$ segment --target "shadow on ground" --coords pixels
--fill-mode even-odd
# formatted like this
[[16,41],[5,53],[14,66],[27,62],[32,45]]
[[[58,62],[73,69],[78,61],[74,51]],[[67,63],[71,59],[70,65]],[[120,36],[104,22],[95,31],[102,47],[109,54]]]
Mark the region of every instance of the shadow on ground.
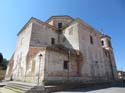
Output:
[[[77,93],[90,92],[100,90],[104,90],[103,89],[105,90],[111,88],[125,88],[125,83],[123,84],[124,83],[120,83],[118,84],[114,84],[110,86],[99,86],[86,88],[82,87],[84,88],[76,89],[66,90],[63,92],[58,92],[61,93],[74,93],[72,92]],[[59,93],[57,92],[52,92],[55,93]],[[94,93],[96,92],[92,92]]]

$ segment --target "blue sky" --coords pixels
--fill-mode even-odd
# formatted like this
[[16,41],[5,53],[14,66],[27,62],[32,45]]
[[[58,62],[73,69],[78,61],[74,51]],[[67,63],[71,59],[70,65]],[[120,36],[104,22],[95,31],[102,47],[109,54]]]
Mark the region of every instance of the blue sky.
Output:
[[14,51],[16,46],[16,42],[17,34],[19,31],[23,26],[32,16],[37,18],[43,21],[47,20],[50,16],[55,15],[67,15],[71,16],[75,18],[79,17],[80,18],[92,26],[96,29],[101,31],[101,29],[103,29],[102,33],[110,35],[112,39],[112,45],[114,49],[116,63],[118,69],[123,69],[125,70],[125,24],[125,0],[1,0],[0,5],[0,43],[1,41],[0,48],[0,52],[2,52],[4,57],[8,59],[11,57]]

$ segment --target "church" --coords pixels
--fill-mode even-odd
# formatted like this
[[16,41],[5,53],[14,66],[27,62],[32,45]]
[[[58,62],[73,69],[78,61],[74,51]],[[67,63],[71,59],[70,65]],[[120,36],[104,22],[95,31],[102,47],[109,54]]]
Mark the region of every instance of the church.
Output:
[[6,73],[5,80],[9,80],[25,82],[41,85],[45,84],[46,85],[53,84],[82,83],[93,83],[108,82],[112,82],[116,80],[117,78],[117,72],[116,67],[113,50],[111,43],[111,37],[100,32],[96,30],[88,24],[79,18],[74,18],[64,15],[66,16],[51,16],[48,20],[44,22],[36,18],[32,17],[24,26],[19,32],[18,34],[16,48],[8,64],[7,70]]

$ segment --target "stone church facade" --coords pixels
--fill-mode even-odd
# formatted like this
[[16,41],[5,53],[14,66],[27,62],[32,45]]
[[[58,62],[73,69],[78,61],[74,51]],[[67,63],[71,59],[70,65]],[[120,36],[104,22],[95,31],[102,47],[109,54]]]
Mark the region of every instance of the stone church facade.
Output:
[[75,19],[69,16],[53,16],[48,19],[48,20],[44,22],[35,18],[32,17],[24,26],[19,32],[18,35],[16,47],[15,51],[12,56],[8,65],[8,66],[5,79],[8,80],[14,79],[12,80],[16,81],[29,82],[36,84],[42,85],[44,82],[44,84],[77,83],[90,83],[107,82],[111,82],[117,79],[117,74],[115,62],[114,58],[113,49],[111,45],[111,38],[107,35],[105,35],[97,31],[89,25],[85,23],[85,22],[78,18]]

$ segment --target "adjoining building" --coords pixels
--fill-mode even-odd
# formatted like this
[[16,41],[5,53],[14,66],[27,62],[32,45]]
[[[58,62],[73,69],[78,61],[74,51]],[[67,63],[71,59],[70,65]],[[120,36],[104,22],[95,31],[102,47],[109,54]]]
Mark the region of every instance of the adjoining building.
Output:
[[42,85],[43,83],[46,84],[53,84],[74,83],[89,83],[108,82],[112,82],[117,79],[117,73],[113,50],[111,43],[111,38],[107,35],[105,35],[97,31],[89,25],[85,23],[85,22],[78,18],[75,19],[69,16],[53,16],[48,19],[48,20],[44,22],[38,19],[32,17],[24,26],[19,32],[18,35],[16,48],[10,61],[8,65],[8,66],[5,79],[8,80],[20,81],[25,82],[30,82],[36,84]]
[[119,80],[125,80],[125,72],[123,71],[117,71],[117,75]]

